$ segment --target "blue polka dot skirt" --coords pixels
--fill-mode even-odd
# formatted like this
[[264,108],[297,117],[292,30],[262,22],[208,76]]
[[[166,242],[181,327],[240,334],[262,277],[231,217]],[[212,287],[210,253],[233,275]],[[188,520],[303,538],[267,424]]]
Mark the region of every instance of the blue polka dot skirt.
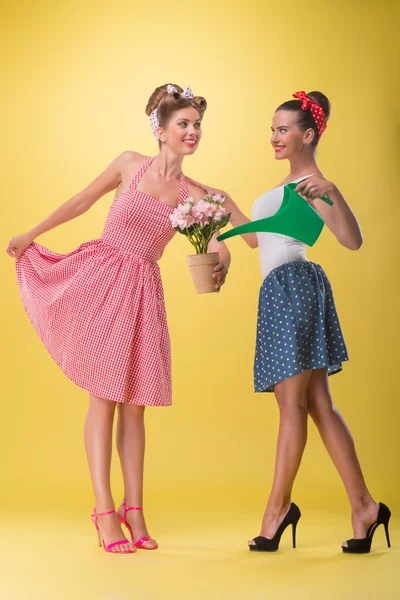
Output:
[[321,266],[307,261],[281,265],[270,272],[261,286],[259,299],[256,348],[254,367],[254,386],[256,392],[273,392],[275,384],[306,370],[328,367],[329,376],[342,370],[342,362],[347,361],[348,356],[337,313],[330,283]]

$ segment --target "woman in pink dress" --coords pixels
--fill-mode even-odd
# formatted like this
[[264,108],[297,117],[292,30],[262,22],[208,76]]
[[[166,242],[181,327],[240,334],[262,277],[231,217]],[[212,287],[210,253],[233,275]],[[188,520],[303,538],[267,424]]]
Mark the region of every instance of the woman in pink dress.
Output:
[[[170,344],[158,261],[175,233],[169,218],[175,207],[189,196],[202,198],[204,190],[188,181],[182,173],[182,160],[196,151],[202,135],[201,124],[206,105],[204,98],[194,96],[191,90],[168,84],[157,88],[149,99],[146,111],[159,146],[159,153],[154,159],[132,151],[122,153],[86,188],[61,206],[45,220],[28,232],[10,240],[7,251],[16,261],[17,278],[25,308],[38,334],[53,358],[71,380],[91,394],[85,427],[85,444],[96,504],[92,517],[105,551],[117,553],[135,552],[136,548],[157,549],[157,542],[149,536],[142,509],[145,435],[144,414],[146,406],[166,406],[171,404]],[[34,242],[38,236],[84,213],[98,200],[113,189],[117,191],[101,237],[87,242],[69,254],[57,254]],[[117,444],[124,482],[124,500],[116,512],[111,490],[110,475],[113,418],[118,404]],[[209,250],[220,252],[221,261],[214,273],[217,290],[223,285],[231,256],[224,244],[212,239]],[[121,522],[130,532],[130,542],[122,535]]]

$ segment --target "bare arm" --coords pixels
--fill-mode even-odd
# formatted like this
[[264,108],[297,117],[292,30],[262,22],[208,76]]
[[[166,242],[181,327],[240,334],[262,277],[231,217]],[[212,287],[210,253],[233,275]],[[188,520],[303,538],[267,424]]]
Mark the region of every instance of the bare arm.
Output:
[[229,250],[224,242],[218,242],[217,239],[219,232],[216,232],[212,238],[210,242],[208,247],[210,252],[219,252],[220,261],[218,265],[214,269],[215,272],[213,276],[216,280],[216,287],[218,291],[225,281],[226,276],[228,272],[231,260],[231,256]]
[[133,152],[125,152],[120,155],[91,183],[84,189],[59,207],[43,221],[24,234],[11,239],[7,248],[7,253],[11,256],[18,259],[22,253],[38,236],[55,228],[87,212],[94,204],[98,200],[107,193],[118,187],[121,181],[122,173],[127,167],[128,163],[134,161],[138,161],[141,156]]
[[[219,193],[226,198],[225,206],[227,213],[231,213],[231,219],[230,221],[233,227],[244,224],[251,221],[244,215],[236,204],[232,199],[226,192],[213,188],[206,186],[191,179],[186,177],[187,180],[208,193],[215,194]],[[251,248],[255,248],[258,246],[258,242],[256,233],[249,233],[241,236],[244,240]]]
[[[319,214],[340,243],[347,248],[353,250],[357,250],[361,247],[363,240],[360,226],[354,214],[336,185],[317,175],[313,175],[298,185],[295,191],[306,197],[306,198]],[[324,196],[328,197],[333,202],[333,206],[329,206],[319,198]]]
[[[226,201],[225,206],[228,213],[232,213],[231,214],[230,224],[234,227],[247,223],[251,221],[239,208],[229,195],[225,194]],[[247,243],[250,248],[257,248],[258,244],[257,233],[249,233],[247,234],[242,234],[241,236],[243,240]]]

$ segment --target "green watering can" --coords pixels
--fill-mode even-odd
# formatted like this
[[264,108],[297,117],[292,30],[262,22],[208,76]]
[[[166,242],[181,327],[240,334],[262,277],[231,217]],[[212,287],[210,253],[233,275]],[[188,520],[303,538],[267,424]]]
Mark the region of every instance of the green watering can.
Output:
[[[273,215],[267,218],[256,220],[234,228],[223,234],[218,237],[218,242],[234,236],[254,232],[267,232],[276,233],[291,237],[304,243],[309,246],[313,246],[319,237],[324,225],[324,221],[316,211],[299,194],[294,191],[299,182],[293,182],[284,186],[284,195],[282,203],[278,211]],[[332,207],[333,202],[326,197],[320,198]]]

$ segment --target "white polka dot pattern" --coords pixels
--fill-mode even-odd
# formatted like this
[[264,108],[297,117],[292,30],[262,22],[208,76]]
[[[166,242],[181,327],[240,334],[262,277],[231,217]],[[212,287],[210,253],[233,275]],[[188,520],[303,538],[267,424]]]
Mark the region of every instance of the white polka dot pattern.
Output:
[[256,349],[254,368],[254,387],[256,392],[273,392],[275,384],[306,370],[328,367],[329,375],[341,371],[342,362],[349,360],[336,309],[330,283],[321,266],[307,261],[285,264],[272,270],[261,286],[259,300]]
[[[157,113],[157,108],[151,112],[150,117],[150,122],[153,133],[157,140],[159,139],[157,135],[156,131],[159,126],[159,121]],[[181,95],[182,98],[190,99],[194,98],[193,90],[188,85]],[[173,85],[168,84],[167,89],[167,93],[170,94],[175,93],[179,93],[177,89]]]
[[308,97],[304,91],[294,93],[293,97],[302,100],[302,111],[310,110],[318,130],[319,138],[320,138],[325,130],[327,125],[327,121],[326,116],[321,106],[317,103]]
[[150,122],[153,133],[157,141],[159,140],[158,136],[156,132],[156,131],[159,126],[159,122],[157,114],[157,108],[153,110],[150,115]]
[[[157,262],[161,257],[166,246],[175,234],[169,218],[174,209],[164,203],[136,189],[141,178],[153,159],[149,159],[141,168],[126,191],[113,201],[101,238],[86,242],[70,254],[57,254],[34,242],[25,252],[16,266],[18,281],[25,308],[36,330],[52,357],[70,379],[85,390],[106,399],[140,405],[159,406],[170,405],[172,401],[171,386],[170,342],[167,324],[162,283]],[[182,174],[178,204],[188,198],[186,182]]]

